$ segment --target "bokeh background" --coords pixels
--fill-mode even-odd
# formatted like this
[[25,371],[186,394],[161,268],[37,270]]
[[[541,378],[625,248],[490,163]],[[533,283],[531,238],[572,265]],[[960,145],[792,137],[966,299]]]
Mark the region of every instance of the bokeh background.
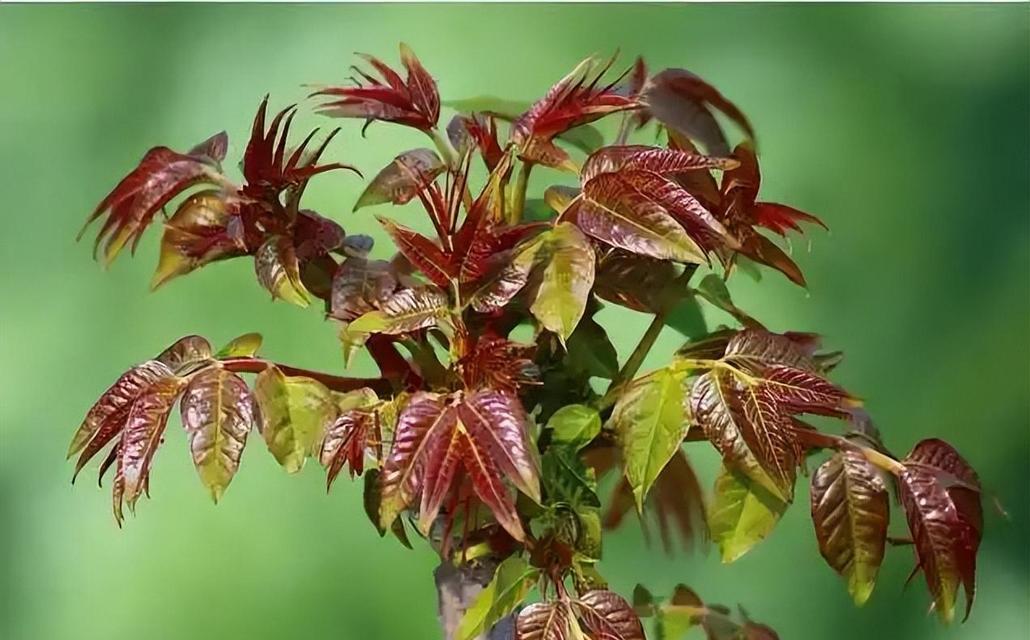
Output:
[[[110,514],[109,497],[87,473],[74,488],[63,456],[71,434],[94,399],[130,364],[151,356],[180,335],[196,332],[221,342],[248,330],[266,334],[265,354],[285,362],[336,371],[342,367],[332,325],[317,312],[269,302],[244,259],[210,267],[152,294],[146,288],[156,260],[157,230],[150,231],[134,261],[125,256],[106,274],[73,239],[93,205],[154,144],[183,149],[224,127],[231,135],[230,159],[239,157],[256,103],[269,91],[275,107],[305,98],[306,84],[344,81],[356,50],[396,61],[396,42],[412,44],[451,100],[485,93],[530,101],[590,53],[644,54],[654,68],[682,65],[711,80],[747,112],[757,129],[765,174],[763,195],[821,215],[833,229],[792,247],[811,284],[807,293],[769,271],[760,284],[741,276],[730,284],[738,302],[778,330],[816,330],[849,355],[837,379],[865,396],[890,446],[903,453],[920,437],[936,434],[954,443],[979,469],[988,492],[998,496],[1011,514],[1006,522],[989,505],[976,608],[968,624],[946,629],[924,614],[929,600],[921,577],[903,591],[911,550],[891,549],[875,595],[863,610],[852,607],[843,584],[819,558],[803,496],[770,538],[734,565],[720,566],[716,553],[669,556],[644,546],[632,521],[609,541],[602,571],[625,593],[640,579],[660,594],[685,581],[711,601],[745,604],[752,616],[776,627],[784,638],[1024,638],[1028,636],[1028,525],[1030,300],[1028,26],[1026,6],[363,5],[345,6],[0,6],[0,364],[0,637],[11,640],[241,638],[337,638],[359,640],[437,637],[431,551],[380,540],[362,514],[359,485],[340,482],[328,496],[317,464],[287,477],[255,439],[225,500],[216,509],[198,483],[174,416],[154,473],[154,497],[119,531]],[[361,141],[358,122],[349,122],[328,155],[373,174],[400,150],[427,144],[417,132],[376,124]],[[342,172],[315,181],[306,202],[352,231],[378,234],[370,212],[349,213],[363,183]],[[626,354],[647,323],[643,316],[606,310],[619,349]],[[703,448],[692,455],[710,479],[716,458]],[[656,365],[680,340],[668,333],[655,351]],[[354,371],[371,373],[369,361],[360,360]],[[302,125],[326,124],[311,114]]]

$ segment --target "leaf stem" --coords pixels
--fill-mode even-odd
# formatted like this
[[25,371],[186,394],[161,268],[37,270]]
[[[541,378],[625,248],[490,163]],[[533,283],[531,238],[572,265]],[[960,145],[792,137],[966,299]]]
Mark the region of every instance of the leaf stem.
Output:
[[837,451],[848,450],[860,453],[872,464],[898,477],[905,470],[905,466],[897,460],[871,447],[867,447],[847,438],[832,434],[828,434],[809,429],[795,429],[795,433],[801,442],[812,447],[833,449]]
[[[599,403],[599,408],[604,409],[613,404],[620,391],[621,386],[636,376],[646,357],[664,328],[668,314],[675,305],[678,296],[674,296],[664,302],[655,315],[636,347],[627,359],[623,366],[611,382],[604,396]],[[696,265],[687,265],[674,283],[675,288],[677,284],[685,287],[696,270]]]
[[509,213],[509,223],[514,225],[521,222],[523,213],[530,174],[535,163],[524,161],[521,166],[514,184],[511,199],[511,205]]
[[363,388],[370,388],[379,393],[391,393],[392,389],[388,381],[384,378],[349,378],[287,365],[260,358],[244,357],[237,357],[218,361],[222,368],[237,373],[259,373],[270,367],[274,366],[288,376],[302,376],[311,378],[320,382],[333,391],[342,392],[348,392]]
[[432,139],[437,150],[439,152],[448,168],[454,170],[458,168],[459,160],[456,152],[452,147],[449,141],[442,136],[437,129],[432,129],[426,132],[428,136]]

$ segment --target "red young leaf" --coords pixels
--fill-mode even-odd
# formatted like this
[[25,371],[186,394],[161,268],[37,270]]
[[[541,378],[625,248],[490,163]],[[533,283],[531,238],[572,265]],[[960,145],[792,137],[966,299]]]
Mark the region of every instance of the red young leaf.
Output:
[[212,136],[206,140],[194,146],[188,153],[188,155],[206,157],[217,165],[224,161],[228,147],[228,136],[226,132],[222,131]]
[[683,69],[666,69],[650,78],[642,92],[642,99],[651,115],[668,127],[702,143],[711,155],[727,155],[729,150],[725,137],[710,108],[719,110],[741,127],[750,139],[755,137],[749,122],[740,110],[713,87],[696,75]]
[[398,249],[409,261],[416,268],[425,275],[434,284],[442,288],[449,288],[451,280],[456,274],[448,256],[434,241],[412,230],[397,224],[386,218],[377,217],[380,222],[394,241]]
[[862,605],[871,594],[884,553],[889,517],[889,499],[884,482],[877,469],[859,452],[846,450],[837,453],[819,467],[812,476],[811,501],[811,512],[821,554],[832,568],[847,579],[849,591],[857,604]]
[[792,496],[797,462],[797,449],[792,430],[773,398],[764,389],[747,386],[729,373],[714,370],[697,378],[691,390],[690,403],[694,418],[704,429],[706,436],[721,453],[726,464],[746,475],[779,498],[789,502]]
[[132,509],[141,493],[149,488],[149,477],[153,456],[161,442],[168,416],[184,384],[184,379],[173,376],[167,376],[159,379],[152,384],[133,402],[126,419],[124,433],[121,440],[118,467],[119,476],[122,480],[125,500]]
[[332,87],[316,92],[313,96],[328,96],[332,99],[320,107],[325,114],[337,117],[366,119],[366,124],[376,120],[390,121],[429,132],[435,127],[439,118],[440,103],[436,83],[407,46],[402,43],[400,47],[401,60],[407,71],[406,80],[378,59],[367,55],[362,56],[380,75],[379,79],[354,67],[352,68],[360,78],[352,78],[355,87]]
[[155,359],[164,364],[175,373],[182,373],[212,358],[213,351],[210,343],[207,339],[197,335],[190,335],[179,339],[159,354]]
[[259,283],[271,294],[273,299],[279,298],[306,308],[309,303],[309,293],[301,281],[299,261],[292,241],[288,237],[272,235],[268,238],[255,253],[255,270]]
[[605,146],[592,154],[584,164],[581,173],[581,182],[585,183],[602,173],[616,173],[626,171],[644,171],[654,173],[662,176],[692,172],[707,169],[732,169],[739,164],[737,160],[730,158],[718,158],[685,151],[640,145]]
[[589,634],[598,640],[646,640],[642,625],[632,606],[618,594],[605,590],[591,590],[582,595],[574,603],[578,616]]
[[151,360],[135,367],[124,374],[103,394],[90,410],[74,436],[68,452],[68,458],[81,451],[75,470],[76,475],[92,457],[122,431],[129,411],[136,399],[157,381],[173,375],[172,371],[162,362]]
[[946,623],[952,620],[959,583],[963,585],[966,596],[966,618],[970,612],[975,594],[976,555],[982,534],[982,511],[978,478],[972,469],[950,445],[938,439],[920,441],[903,462],[905,468],[900,477],[899,490],[915,545],[918,567],[923,571],[939,615]]
[[773,203],[756,202],[761,180],[758,162],[753,148],[745,143],[734,148],[733,157],[740,163],[737,167],[724,173],[721,188],[722,209],[717,213],[725,226],[740,242],[740,253],[760,263],[776,268],[797,284],[804,286],[804,278],[796,264],[778,247],[767,238],[757,233],[754,227],[764,227],[784,237],[788,231],[802,232],[799,222],[813,223],[827,228],[822,221],[811,215],[786,206]]
[[369,438],[378,418],[375,411],[363,409],[352,409],[340,414],[332,424],[327,427],[320,453],[320,461],[327,469],[327,491],[345,464],[349,465],[351,477],[362,474],[364,470],[364,460]]
[[479,339],[470,353],[459,361],[459,366],[464,382],[468,388],[488,387],[514,395],[521,386],[539,384],[540,372],[532,357],[536,349],[535,345],[525,345],[502,338],[488,336]]
[[338,319],[348,321],[368,312],[379,308],[394,292],[398,284],[395,272],[391,264],[381,260],[368,260],[362,257],[349,257],[339,267],[332,282],[331,308],[332,316]]
[[613,58],[607,64],[600,65],[593,59],[584,60],[569,74],[552,87],[547,94],[512,124],[512,140],[519,148],[519,154],[529,161],[556,167],[562,165],[568,156],[550,142],[554,137],[576,127],[596,120],[611,113],[637,107],[633,99],[620,95],[614,88],[618,81],[601,87],[600,80],[614,62]]
[[437,394],[421,392],[414,396],[399,415],[394,435],[393,446],[385,462],[381,476],[380,528],[387,531],[402,510],[408,507],[423,488],[429,453],[435,438],[441,433],[451,434],[456,420],[455,413],[447,408],[442,397]]
[[474,144],[479,151],[488,170],[492,172],[502,160],[504,152],[498,143],[496,122],[493,116],[474,113],[468,116],[457,115],[452,119],[447,128],[448,135],[452,144],[460,155],[464,154],[470,144]]
[[283,190],[292,187],[302,188],[311,177],[324,172],[339,169],[347,169],[358,173],[355,168],[338,163],[317,164],[326,147],[339,130],[333,130],[316,150],[308,151],[307,147],[318,130],[312,131],[301,143],[287,155],[287,144],[290,126],[297,109],[292,106],[280,111],[265,128],[268,96],[262,102],[254,119],[251,137],[245,150],[242,168],[246,184],[241,191],[246,195],[260,200],[273,198]]
[[166,221],[162,238],[159,262],[151,283],[151,290],[156,289],[172,278],[188,273],[211,262],[246,254],[241,221],[239,215],[230,211],[231,205],[224,194],[214,190],[206,190],[192,195],[182,203],[171,218]]
[[536,501],[540,502],[539,464],[534,447],[528,436],[528,420],[521,403],[515,396],[489,389],[482,389],[467,395],[458,408],[458,415],[470,438],[481,444],[500,470],[515,487]]
[[95,241],[94,255],[104,240],[104,261],[109,265],[115,258],[131,238],[133,253],[143,233],[156,214],[173,198],[192,186],[203,183],[218,184],[220,177],[215,161],[205,155],[190,155],[178,153],[166,147],[155,147],[148,151],[135,169],[124,178],[119,183],[99,204],[80,233],[80,238],[90,223],[108,213]]
[[673,288],[678,272],[674,264],[670,262],[636,254],[620,249],[609,248],[605,252],[599,249],[597,267],[593,291],[598,297],[640,312],[655,313],[664,308],[670,296],[674,293]]

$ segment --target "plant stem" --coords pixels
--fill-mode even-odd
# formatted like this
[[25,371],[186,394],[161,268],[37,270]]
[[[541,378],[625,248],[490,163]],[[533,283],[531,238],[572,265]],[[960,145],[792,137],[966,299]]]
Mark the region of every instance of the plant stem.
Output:
[[440,135],[439,130],[433,129],[426,133],[432,139],[437,150],[440,154],[445,163],[449,169],[457,169],[459,162],[457,154],[450,144],[450,142]]
[[242,357],[219,360],[220,365],[226,370],[238,373],[259,373],[270,367],[274,366],[288,376],[302,376],[311,378],[320,382],[333,391],[342,392],[348,392],[363,388],[370,388],[379,393],[388,393],[392,390],[389,382],[383,378],[349,378],[301,368],[274,362],[260,358]]
[[873,448],[865,446],[843,437],[807,429],[795,429],[795,433],[801,442],[812,447],[837,450],[848,450],[860,453],[872,464],[897,476],[905,471],[905,466],[897,460]]
[[[662,306],[656,313],[639,342],[609,386],[604,396],[599,403],[599,408],[604,409],[613,404],[621,386],[636,376],[646,357],[664,328],[667,317],[679,299],[678,290]],[[686,289],[689,281],[696,270],[696,265],[687,265],[674,283],[674,287],[680,286]]]
[[513,188],[511,200],[511,205],[509,213],[509,223],[515,225],[521,221],[524,208],[529,178],[533,166],[532,162],[524,161],[521,166]]

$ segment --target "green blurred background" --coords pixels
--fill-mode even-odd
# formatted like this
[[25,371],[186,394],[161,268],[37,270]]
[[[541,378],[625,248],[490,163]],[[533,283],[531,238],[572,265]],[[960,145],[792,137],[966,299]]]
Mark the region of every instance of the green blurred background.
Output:
[[[988,506],[977,606],[968,624],[945,629],[924,613],[929,600],[921,577],[903,592],[911,550],[891,549],[874,597],[863,610],[852,607],[843,584],[819,558],[803,498],[766,542],[732,566],[720,566],[716,554],[667,556],[645,547],[632,521],[608,542],[603,571],[625,593],[640,579],[660,593],[686,581],[712,602],[744,603],[753,616],[776,627],[784,638],[1026,638],[1028,633],[1028,543],[1030,244],[1028,205],[1028,14],[1026,6],[365,5],[344,6],[0,6],[0,191],[3,195],[0,312],[0,635],[9,640],[240,638],[420,639],[437,637],[431,551],[380,540],[362,515],[359,484],[339,483],[327,497],[317,464],[292,478],[281,472],[256,438],[223,504],[213,507],[195,476],[175,417],[156,465],[152,500],[119,531],[111,518],[108,495],[87,473],[74,488],[63,455],[72,432],[91,403],[124,369],[189,332],[220,342],[245,331],[264,332],[269,357],[313,368],[341,369],[333,327],[317,313],[269,302],[245,260],[212,266],[150,295],[146,288],[156,260],[157,230],[149,232],[136,259],[123,258],[106,274],[73,239],[90,209],[151,145],[184,148],[225,127],[231,135],[230,166],[239,157],[254,109],[267,91],[276,107],[304,98],[304,84],[342,82],[357,50],[396,60],[396,42],[408,41],[438,79],[445,99],[490,94],[529,101],[585,56],[621,48],[626,62],[639,52],[655,67],[685,66],[712,81],[747,112],[757,129],[766,178],[762,195],[821,215],[833,229],[793,248],[811,283],[807,293],[769,271],[760,284],[741,276],[730,284],[738,302],[777,329],[816,330],[849,355],[837,379],[865,397],[890,446],[901,452],[931,433],[946,438],[969,458],[1012,515],[1007,523]],[[417,132],[376,124],[361,141],[357,122],[348,122],[328,156],[353,163],[369,176],[404,148],[427,145]],[[372,215],[349,213],[363,183],[342,172],[315,181],[307,205],[339,220],[351,232],[373,232]],[[623,355],[646,326],[642,315],[605,311]],[[693,457],[710,479],[716,458],[703,447]],[[656,358],[666,357],[679,339],[664,335]],[[373,371],[364,359],[355,372]]]

